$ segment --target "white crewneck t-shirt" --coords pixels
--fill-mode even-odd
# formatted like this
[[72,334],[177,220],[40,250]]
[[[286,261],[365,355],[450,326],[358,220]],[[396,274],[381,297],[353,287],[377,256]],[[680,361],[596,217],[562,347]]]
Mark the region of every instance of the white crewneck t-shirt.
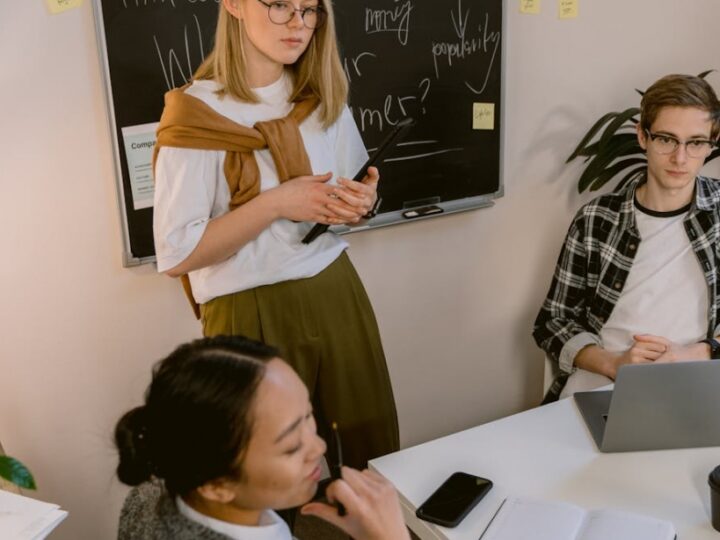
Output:
[[673,212],[654,212],[644,208],[635,201],[635,213],[641,241],[620,298],[600,333],[604,349],[614,352],[626,351],[632,346],[634,334],[650,334],[665,337],[680,345],[695,343],[706,337],[709,305],[708,288],[699,262],[693,250],[683,224],[689,207]]
[[188,505],[179,496],[175,499],[179,513],[192,521],[196,522],[214,531],[225,535],[235,540],[292,540],[293,538],[287,524],[273,510],[266,510],[261,515],[259,524],[255,526],[238,525],[210,517],[196,511]]
[[[164,147],[159,152],[155,170],[154,233],[158,270],[162,272],[174,267],[188,257],[200,241],[209,220],[229,212],[230,195],[223,169],[226,152]],[[333,233],[322,234],[308,246],[300,241],[314,224],[278,219],[258,236],[225,261],[189,273],[195,300],[202,304],[216,297],[277,282],[314,276],[331,264],[347,246],[346,242]],[[329,129],[324,129],[319,120],[317,110],[300,125],[300,131],[314,174],[333,173],[332,184],[340,176],[352,178],[367,159],[367,153],[349,109],[345,107],[339,119]],[[293,106],[288,100],[292,87],[290,76],[285,73],[278,81],[266,87],[254,89],[261,102],[254,104],[244,103],[227,96],[221,99],[215,94],[218,84],[208,80],[196,81],[186,91],[221,114],[242,125],[253,126],[256,122],[285,117]],[[261,192],[280,185],[269,149],[254,152],[261,176]]]

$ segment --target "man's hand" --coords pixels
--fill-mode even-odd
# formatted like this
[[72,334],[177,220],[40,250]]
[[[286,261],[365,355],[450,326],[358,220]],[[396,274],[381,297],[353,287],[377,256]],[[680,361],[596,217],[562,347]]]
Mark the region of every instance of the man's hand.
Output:
[[657,336],[646,334],[635,335],[636,344],[639,343],[648,346],[663,347],[665,351],[653,361],[659,363],[663,363],[710,359],[710,348],[708,344],[701,342],[683,346],[677,344],[661,336]]
[[640,341],[635,338],[639,336],[633,336],[635,340],[632,346],[624,352],[620,353],[610,352],[599,346],[593,345],[583,348],[577,355],[574,362],[577,367],[588,371],[601,374],[613,380],[615,379],[620,366],[627,364],[637,364],[653,362],[666,352],[666,345],[653,341]]
[[677,344],[664,337],[647,334],[637,334],[633,336],[634,343],[628,350],[622,353],[612,353],[596,345],[587,346],[578,353],[575,359],[575,365],[579,368],[604,375],[614,380],[620,367],[626,364],[638,364],[654,362],[661,363],[710,359],[710,349],[708,344],[701,342],[683,346]]
[[657,361],[667,350],[667,346],[664,342],[660,342],[656,340],[643,340],[644,334],[633,335],[634,342],[630,349],[619,355],[615,367],[615,372],[612,377],[614,380],[620,366],[627,364],[639,364]]

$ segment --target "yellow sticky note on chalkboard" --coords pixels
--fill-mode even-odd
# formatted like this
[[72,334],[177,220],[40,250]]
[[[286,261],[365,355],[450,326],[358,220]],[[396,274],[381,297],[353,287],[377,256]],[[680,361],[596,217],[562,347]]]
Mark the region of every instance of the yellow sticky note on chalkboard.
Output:
[[82,4],[83,0],[47,0],[47,4],[49,9],[52,14],[56,14],[70,9],[79,7]]
[[473,129],[478,130],[494,130],[494,121],[495,103],[477,103],[473,103]]
[[564,19],[576,18],[578,15],[578,0],[558,0],[559,18]]
[[524,14],[540,14],[540,0],[520,0],[520,12]]

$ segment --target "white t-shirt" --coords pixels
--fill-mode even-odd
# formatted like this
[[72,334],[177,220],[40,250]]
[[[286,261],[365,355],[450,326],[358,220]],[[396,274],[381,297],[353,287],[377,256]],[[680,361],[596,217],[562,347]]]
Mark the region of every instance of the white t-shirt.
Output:
[[[158,269],[162,272],[174,267],[190,255],[201,239],[208,221],[229,212],[230,195],[223,169],[226,152],[164,147],[159,152],[155,170],[154,232]],[[312,223],[297,223],[279,218],[258,236],[225,261],[189,273],[195,301],[204,303],[216,297],[272,283],[314,276],[334,261],[347,246],[346,242],[334,234],[323,234],[308,246],[300,242],[311,227]],[[340,118],[328,129],[324,129],[316,111],[300,124],[300,131],[314,174],[333,173],[332,184],[340,176],[353,178],[367,158],[367,153],[349,109],[345,107]],[[278,81],[266,87],[254,89],[261,102],[256,104],[242,103],[230,97],[220,98],[213,92],[219,88],[214,81],[197,81],[185,91],[202,101],[219,113],[242,125],[252,127],[256,122],[285,117],[293,106],[287,101],[292,88],[289,74],[284,74]],[[280,185],[269,149],[254,152],[261,178],[261,192]]]
[[239,525],[216,519],[198,512],[188,505],[179,496],[175,499],[179,513],[192,521],[199,523],[212,530],[236,540],[292,540],[293,538],[287,524],[273,510],[267,510],[262,513],[258,526]]
[[680,345],[695,343],[705,338],[707,332],[709,303],[708,288],[699,262],[692,248],[683,224],[687,211],[664,213],[653,212],[639,207],[636,202],[636,219],[641,241],[621,296],[600,334],[604,349],[614,352],[626,351],[632,346],[634,334],[642,333],[663,336]]

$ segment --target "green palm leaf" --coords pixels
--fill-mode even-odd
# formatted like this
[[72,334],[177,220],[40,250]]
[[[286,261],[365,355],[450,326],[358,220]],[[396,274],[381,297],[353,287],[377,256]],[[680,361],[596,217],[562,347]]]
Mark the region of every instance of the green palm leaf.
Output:
[[636,137],[627,138],[620,135],[615,135],[611,139],[605,146],[602,151],[597,153],[590,161],[581,176],[578,182],[578,189],[580,194],[590,187],[612,162],[619,158],[636,154],[643,154]]
[[[614,134],[629,121],[629,119],[640,113],[640,109],[636,107],[633,107],[618,114],[615,119],[610,122],[600,138],[600,148],[602,149]],[[626,127],[635,130],[634,125],[628,125]]]
[[645,165],[639,169],[644,171],[646,163],[646,159],[643,157],[635,157],[616,162],[611,166],[604,169],[601,173],[597,175],[595,179],[589,187],[589,191],[596,191],[601,188],[610,180],[631,166],[641,164]]
[[7,456],[0,456],[0,477],[1,477],[18,486],[25,489],[36,489],[35,481],[29,470],[19,461],[14,458]]
[[611,120],[620,113],[608,113],[599,119],[586,134],[571,155],[567,158],[566,163],[568,163],[580,155],[581,155],[581,152],[588,143],[595,136],[602,126]]
[[[588,161],[598,154],[606,152],[606,149],[600,147],[600,141],[597,141],[585,147],[585,148],[580,155],[586,157],[585,162]],[[635,131],[632,132],[616,133],[611,139],[614,145],[622,141],[637,141],[637,136]],[[613,148],[613,145],[608,148]]]

